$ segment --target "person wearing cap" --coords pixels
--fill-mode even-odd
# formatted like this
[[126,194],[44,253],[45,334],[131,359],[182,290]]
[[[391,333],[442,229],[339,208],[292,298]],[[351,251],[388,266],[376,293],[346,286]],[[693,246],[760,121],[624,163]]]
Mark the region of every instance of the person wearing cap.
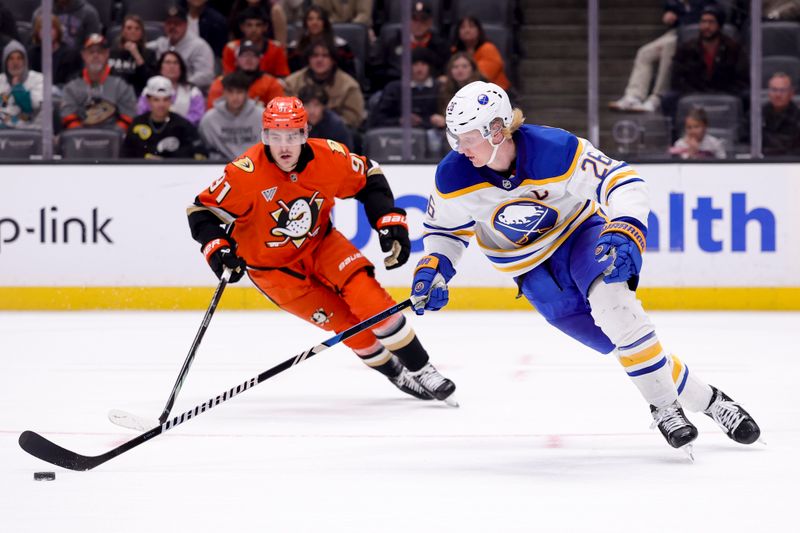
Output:
[[673,60],[672,87],[673,92],[670,96],[669,102],[663,102],[665,114],[669,113],[680,96],[692,93],[724,93],[743,96],[749,88],[749,69],[746,54],[738,42],[721,32],[725,19],[724,12],[716,5],[709,5],[703,9],[699,24],[699,34],[697,38],[678,46]]
[[[446,40],[433,30],[434,22],[430,6],[426,2],[419,1],[412,3],[411,27],[411,49],[425,48],[432,52],[434,77],[441,74],[446,62],[450,55],[450,47]],[[389,38],[380,40],[373,53],[370,79],[378,86],[383,86],[391,81],[400,79],[402,70],[402,33],[398,30]]]
[[135,117],[124,140],[122,148],[122,157],[131,158],[161,159],[170,158],[205,159],[208,155],[195,127],[180,115],[170,111],[174,94],[174,89],[171,81],[163,76],[154,76],[149,79],[142,93],[148,100],[150,111]]
[[348,147],[353,147],[353,135],[340,116],[334,111],[327,108],[328,102],[328,96],[322,88],[316,85],[307,85],[300,90],[298,96],[303,103],[307,113],[309,129],[309,138],[315,138],[330,139],[338,142]]
[[[355,198],[363,207],[370,225],[377,231],[386,270],[403,267],[410,255],[411,247],[405,211],[396,206],[392,191],[380,165],[332,140],[308,138],[308,117],[302,101],[295,97],[279,97],[270,102],[262,115],[260,140],[234,156],[220,178],[199,193],[187,210],[191,236],[200,244],[205,260],[218,278],[229,268],[229,283],[236,283],[246,274],[259,291],[282,309],[324,330],[340,332],[396,304],[376,279],[376,267],[333,225],[332,212],[337,199]],[[344,341],[365,365],[385,375],[401,391],[422,400],[446,400],[455,392],[455,384],[438,373],[407,318],[401,312]]]
[[247,94],[250,84],[250,78],[243,72],[235,72],[225,76],[222,80],[223,92],[222,98],[217,99],[212,108],[201,119],[199,130],[200,136],[209,150],[211,159],[218,160],[230,160],[260,139],[260,118],[264,108],[261,104],[250,99]]
[[198,36],[188,32],[188,24],[186,10],[177,5],[171,5],[167,11],[167,16],[164,21],[164,27],[165,35],[147,43],[147,47],[155,51],[159,59],[167,50],[173,50],[180,54],[186,64],[188,81],[202,90],[206,91],[214,79],[214,54],[208,43]]
[[266,38],[268,27],[268,21],[266,15],[260,8],[250,7],[241,12],[239,16],[239,26],[244,38],[230,41],[225,47],[222,57],[223,72],[227,74],[236,70],[236,59],[238,55],[238,49],[242,42],[251,41],[259,51],[260,59],[259,66],[260,70],[278,78],[284,78],[290,74],[286,51],[284,47],[279,41]]
[[[100,34],[102,29],[101,21],[97,10],[88,0],[54,0],[52,8],[52,14],[59,19],[63,30],[62,40],[65,44],[76,49],[80,48],[87,38],[92,34]],[[41,6],[34,11],[31,21],[34,24],[36,18],[41,15]]]
[[60,110],[63,126],[68,129],[79,127],[105,128],[116,127],[125,132],[130,124],[136,108],[136,98],[132,87],[120,77],[110,74],[108,43],[102,35],[92,34],[86,40],[81,54],[84,64],[82,77],[74,79],[65,85]]
[[[411,86],[411,126],[423,128],[444,128],[444,117],[438,113],[438,98],[440,90],[438,82],[433,76],[433,61],[432,52],[426,48],[416,48],[412,53]],[[399,126],[402,122],[401,107],[402,84],[400,80],[395,80],[386,85],[383,91],[374,117],[370,117],[371,125],[381,127]]]
[[304,86],[311,85],[317,85],[324,89],[329,99],[329,108],[337,112],[351,129],[358,129],[363,121],[365,112],[364,99],[359,83],[352,77],[337,67],[335,46],[330,42],[323,40],[317,40],[310,45],[307,51],[308,66],[288,76],[284,81],[287,93],[297,95]]
[[[259,70],[260,50],[252,41],[244,41],[239,47],[237,59],[237,72],[242,72],[251,80],[248,91],[248,96],[252,99],[258,101],[265,105],[275,97],[284,95],[284,89],[276,78]],[[216,100],[223,95],[222,76],[218,76],[210,87],[207,100],[207,108],[211,108]]]
[[41,128],[41,120],[40,113],[43,96],[43,74],[29,69],[26,50],[19,42],[12,40],[2,50],[2,73],[0,73],[0,129],[5,128],[27,129],[34,128]]
[[[174,90],[173,103],[170,110],[184,117],[196,128],[206,111],[205,97],[199,88],[189,83],[186,76],[186,66],[178,52],[168,51],[163,54],[157,64],[157,72],[171,81]],[[142,93],[137,104],[137,114],[142,114],[150,110],[147,98]]]

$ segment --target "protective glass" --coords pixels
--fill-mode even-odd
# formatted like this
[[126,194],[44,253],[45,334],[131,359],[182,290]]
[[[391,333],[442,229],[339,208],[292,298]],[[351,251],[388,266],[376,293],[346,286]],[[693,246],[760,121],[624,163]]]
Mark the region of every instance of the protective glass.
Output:
[[298,128],[288,129],[263,129],[261,133],[263,144],[267,145],[282,146],[293,146],[305,144],[308,135],[306,130]]
[[462,151],[474,148],[486,139],[482,135],[479,130],[473,130],[460,134],[455,134],[448,129],[447,130],[447,139],[452,149],[456,151]]

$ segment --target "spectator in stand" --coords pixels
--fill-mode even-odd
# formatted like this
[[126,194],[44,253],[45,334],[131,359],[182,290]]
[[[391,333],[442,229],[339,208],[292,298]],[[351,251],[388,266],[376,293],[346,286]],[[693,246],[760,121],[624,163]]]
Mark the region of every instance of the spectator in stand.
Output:
[[[438,83],[433,76],[434,60],[433,54],[428,48],[417,48],[412,53],[411,86],[411,126],[425,129],[436,128],[440,129],[445,127],[445,121],[444,116],[438,113],[438,99],[440,91]],[[371,124],[378,127],[402,125],[401,106],[402,85],[400,80],[396,80],[389,83],[383,90],[377,110],[377,117],[370,117]]]
[[215,57],[221,57],[225,45],[227,41],[227,22],[224,16],[215,9],[208,5],[208,0],[184,0],[187,8],[187,14],[188,32],[205,40],[211,48]]
[[[192,125],[197,126],[206,110],[205,99],[202,93],[198,88],[187,81],[186,67],[181,56],[177,52],[169,51],[162,55],[157,65],[157,70],[160,75],[170,80],[174,90],[171,111],[187,119]],[[140,115],[150,110],[147,98],[143,94],[139,99],[136,112]]]
[[800,0],[763,0],[762,11],[764,18],[771,21],[800,21]]
[[240,27],[240,21],[239,17],[241,12],[249,8],[259,8],[266,15],[268,26],[266,33],[266,37],[280,42],[285,48],[288,44],[288,27],[289,21],[286,9],[288,3],[298,4],[292,8],[293,12],[299,7],[301,11],[305,0],[292,0],[289,2],[278,0],[236,0],[233,5],[228,18],[228,23],[229,33],[236,39],[248,39],[244,35]]
[[660,108],[661,100],[669,88],[671,68],[677,42],[678,26],[698,23],[703,9],[706,5],[714,3],[713,0],[666,0],[662,16],[662,23],[667,27],[667,31],[656,39],[640,47],[637,51],[634,63],[624,95],[619,99],[609,103],[609,108],[620,111],[655,112]]
[[746,95],[749,85],[749,68],[746,55],[739,44],[731,38],[721,33],[721,29],[724,24],[724,14],[717,5],[709,5],[703,9],[700,20],[700,32],[698,38],[678,46],[673,62],[672,89],[662,100],[662,106],[667,116],[674,116],[675,106],[680,96],[692,93],[726,93],[742,97]]
[[77,127],[110,128],[116,127],[125,133],[131,123],[136,107],[136,98],[132,87],[119,77],[110,74],[108,45],[104,37],[98,34],[88,36],[81,53],[85,67],[81,78],[74,79],[65,86],[60,110],[63,126],[68,129]]
[[296,25],[301,23],[305,14],[305,0],[272,0],[273,4],[278,2],[282,7],[287,25]]
[[[243,72],[250,81],[248,92],[250,98],[261,102],[264,106],[275,97],[285,95],[283,87],[276,78],[259,70],[260,48],[251,41],[244,41],[239,47],[236,72]],[[223,95],[222,75],[211,84],[207,101],[207,109],[212,108],[215,101]]]
[[[63,29],[62,38],[65,44],[76,49],[81,46],[91,34],[100,34],[102,29],[99,15],[95,7],[85,0],[53,0],[53,15],[57,16]],[[34,11],[33,24],[41,12],[41,6]]]
[[20,41],[15,19],[11,11],[0,1],[0,51],[12,40]]
[[763,152],[764,156],[800,155],[800,108],[793,102],[794,90],[791,79],[786,73],[777,72],[770,78],[768,86],[768,95],[769,101],[763,107],[762,113],[763,121],[762,131],[763,141]]
[[202,90],[207,90],[214,78],[214,55],[210,46],[201,38],[188,32],[188,20],[186,11],[181,6],[171,5],[167,11],[167,16],[164,22],[165,35],[147,43],[147,47],[155,51],[159,59],[165,52],[173,50],[180,54],[186,64],[188,81]]
[[307,66],[306,52],[312,41],[322,39],[334,45],[337,52],[336,57],[338,67],[354,77],[356,76],[355,57],[347,41],[335,35],[327,12],[319,6],[310,6],[306,11],[303,21],[303,32],[299,39],[293,40],[288,46],[288,63],[291,71],[295,72]]
[[154,52],[146,48],[144,37],[144,23],[138,15],[127,15],[124,20],[122,30],[118,38],[111,48],[110,57],[111,73],[120,77],[133,86],[135,93],[140,94],[148,79],[156,74],[156,60]]
[[353,146],[353,136],[341,117],[333,111],[327,108],[328,98],[324,90],[316,85],[307,85],[300,90],[298,97],[303,103],[307,113],[310,127],[309,137],[316,138],[330,139],[341,143],[349,148]]
[[148,100],[150,111],[135,117],[124,140],[122,148],[122,157],[131,158],[161,159],[168,158],[207,159],[208,153],[199,136],[197,128],[180,115],[170,111],[175,91],[170,80],[162,76],[155,76],[149,79],[143,93]]
[[[263,10],[251,6],[240,13],[240,29],[244,36],[242,40],[254,42],[260,51],[260,70],[280,79],[290,74],[285,48],[279,41],[266,39],[266,31],[268,27],[268,22]],[[227,74],[233,72],[236,68],[236,59],[242,39],[237,39],[227,43],[223,52],[222,60],[223,72]]]
[[[61,87],[69,81],[80,75],[83,66],[80,51],[64,43],[61,22],[57,17],[52,17],[52,69],[54,85]],[[38,15],[34,20],[32,35],[32,45],[28,50],[29,65],[32,70],[41,72],[42,68],[41,63],[42,55],[41,42],[41,35],[42,19]]]
[[336,51],[334,46],[323,40],[318,40],[311,44],[307,52],[308,66],[292,74],[285,79],[285,83],[287,94],[298,95],[302,88],[309,85],[319,85],[326,93],[329,100],[329,108],[339,114],[348,126],[355,130],[359,128],[364,119],[364,98],[358,83],[354,78],[338,68],[335,61]]
[[690,110],[685,119],[684,130],[684,136],[676,141],[670,151],[672,155],[677,155],[682,159],[723,159],[727,156],[723,140],[707,134],[708,120],[705,110],[701,107],[697,107]]
[[373,0],[313,0],[312,3],[323,8],[329,13],[331,22],[336,23],[356,23],[364,25],[371,29],[372,23],[372,12]]
[[261,117],[264,109],[262,105],[248,98],[249,79],[243,72],[235,72],[225,76],[222,81],[223,87],[223,97],[216,101],[213,108],[206,113],[200,123],[199,132],[202,139],[209,150],[211,159],[218,160],[231,161],[255,143],[261,142]]
[[437,110],[440,115],[444,115],[448,104],[455,94],[463,87],[475,81],[484,81],[473,58],[467,52],[457,52],[451,56],[446,68],[446,74],[440,82],[440,91]]
[[43,97],[43,77],[41,73],[29,70],[26,50],[18,41],[12,40],[2,49],[2,73],[0,73],[0,129],[5,128],[30,129],[41,128],[40,110]]
[[[433,31],[433,22],[432,11],[428,4],[420,1],[412,3],[411,31],[411,49],[424,48],[433,51],[435,76],[441,74],[445,63],[450,56],[450,47],[445,40]],[[380,42],[380,46],[374,46],[370,61],[371,70],[370,78],[376,87],[382,87],[394,80],[400,79],[402,70],[402,33],[399,29],[388,42]]]
[[457,33],[452,52],[463,51],[471,54],[477,65],[480,72],[487,82],[495,83],[506,91],[511,85],[504,71],[504,61],[497,47],[488,40],[480,22],[476,17],[466,16],[460,19],[457,25]]

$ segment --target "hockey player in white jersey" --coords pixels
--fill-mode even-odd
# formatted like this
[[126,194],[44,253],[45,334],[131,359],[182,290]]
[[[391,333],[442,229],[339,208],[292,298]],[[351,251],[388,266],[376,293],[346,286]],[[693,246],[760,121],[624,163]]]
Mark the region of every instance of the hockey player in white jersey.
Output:
[[451,100],[446,111],[447,136],[453,150],[439,163],[425,221],[425,257],[416,265],[411,294],[428,298],[414,310],[419,314],[440,309],[448,303],[447,284],[456,272],[455,268],[472,237],[495,268],[513,277],[521,292],[552,325],[598,352],[613,353],[650,406],[654,422],[671,446],[691,452],[691,444],[698,432],[682,409],[708,414],[736,443],[751,444],[759,438],[760,430],[753,418],[738,404],[720,390],[701,381],[679,358],[662,348],[654,328],[635,293],[646,243],[649,201],[646,183],[628,164],[611,159],[587,141],[561,129],[525,124],[521,110],[512,108],[506,93],[497,85],[478,81],[463,87]]

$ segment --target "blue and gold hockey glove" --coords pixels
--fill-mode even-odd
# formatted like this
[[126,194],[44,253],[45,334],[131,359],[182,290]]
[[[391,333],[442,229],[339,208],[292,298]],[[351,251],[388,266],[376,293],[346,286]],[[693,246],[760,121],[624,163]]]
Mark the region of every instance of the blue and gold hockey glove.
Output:
[[604,283],[624,282],[640,273],[642,265],[642,257],[646,244],[646,230],[638,224],[627,222],[632,219],[620,219],[609,222],[602,230],[595,249],[595,255],[598,262],[602,263],[610,260],[608,267],[604,271]]
[[455,275],[455,271],[450,260],[446,256],[434,253],[423,257],[417,265],[413,279],[411,295],[415,298],[422,298],[413,307],[416,315],[423,315],[425,310],[436,311],[444,307],[449,302],[449,292],[446,284]]

